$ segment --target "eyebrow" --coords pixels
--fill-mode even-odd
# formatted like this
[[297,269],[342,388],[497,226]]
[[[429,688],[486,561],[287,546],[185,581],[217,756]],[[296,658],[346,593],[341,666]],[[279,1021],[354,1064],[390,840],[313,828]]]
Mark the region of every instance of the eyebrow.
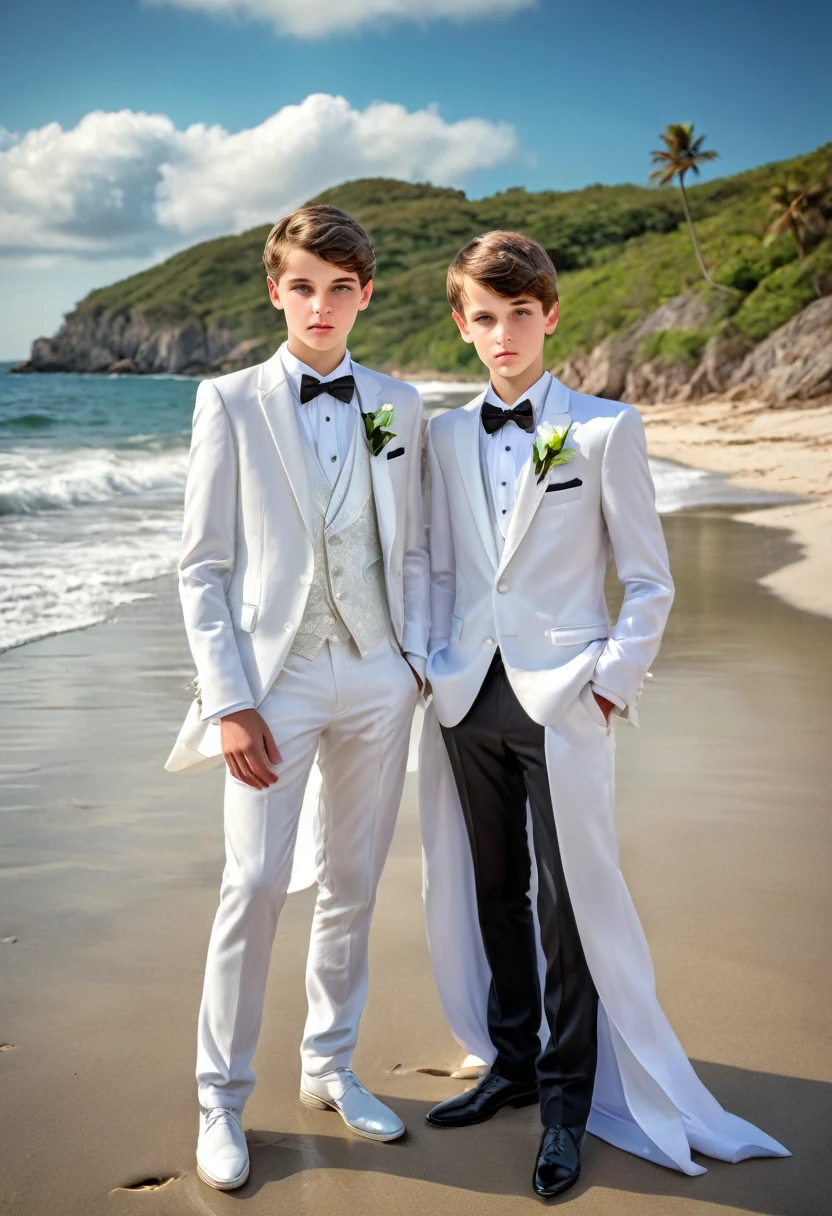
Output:
[[[357,281],[357,276],[351,275],[345,275],[330,281],[335,284],[348,283],[353,283]],[[290,284],[294,285],[301,284],[311,284],[311,279],[302,276],[294,277],[289,280]]]

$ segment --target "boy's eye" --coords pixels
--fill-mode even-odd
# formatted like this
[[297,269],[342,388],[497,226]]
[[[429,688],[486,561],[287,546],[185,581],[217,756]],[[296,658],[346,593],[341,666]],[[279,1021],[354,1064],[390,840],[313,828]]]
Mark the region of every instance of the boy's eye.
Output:
[[529,311],[525,309],[517,309],[515,316],[522,317],[530,315]]
[[493,318],[488,314],[481,314],[474,318],[475,322],[490,322]]
[[291,290],[296,291],[302,293],[306,293],[312,290],[308,284],[296,284]]
[[350,292],[352,289],[349,284],[339,284],[341,285],[336,285],[335,290],[337,292]]

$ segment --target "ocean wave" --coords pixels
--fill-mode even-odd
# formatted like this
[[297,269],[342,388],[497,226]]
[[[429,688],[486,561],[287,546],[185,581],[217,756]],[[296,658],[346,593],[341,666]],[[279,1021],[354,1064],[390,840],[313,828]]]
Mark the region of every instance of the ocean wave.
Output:
[[0,420],[0,429],[42,430],[52,428],[55,424],[55,418],[42,413],[27,413]]
[[81,628],[109,619],[120,604],[130,603],[146,594],[140,584],[168,573],[173,578],[180,545],[181,511],[174,507],[153,511],[141,506],[126,506],[123,501],[105,507],[89,506],[67,514],[7,516],[0,533],[0,652],[40,638]]
[[722,474],[685,466],[668,461],[651,458],[649,463],[656,491],[656,503],[659,514],[672,514],[680,511],[711,507],[736,508],[772,505],[794,500],[792,496],[772,491],[760,490],[736,484]]
[[120,497],[168,491],[178,493],[184,489],[188,460],[188,448],[180,447],[155,454],[121,452],[105,448],[86,448],[64,449],[17,448],[0,454],[0,516],[16,515],[64,509],[109,501]]

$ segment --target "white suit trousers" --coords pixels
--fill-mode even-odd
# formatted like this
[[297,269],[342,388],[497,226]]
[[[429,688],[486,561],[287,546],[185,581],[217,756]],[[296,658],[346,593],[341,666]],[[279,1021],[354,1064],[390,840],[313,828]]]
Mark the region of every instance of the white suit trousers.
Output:
[[242,1109],[256,1081],[251,1064],[260,1029],[266,985],[277,920],[287,894],[303,794],[317,752],[323,780],[318,835],[317,875],[319,887],[307,966],[308,1017],[301,1049],[303,1072],[316,1077],[350,1064],[368,985],[368,939],[377,886],[392,838],[403,789],[412,716],[418,696],[417,683],[405,658],[386,640],[362,660],[354,643],[327,643],[312,661],[292,653],[259,710],[271,729],[282,758],[276,784],[258,791],[226,774],[225,803],[226,860],[219,905],[210,939],[198,1032],[197,1079],[200,1105]]

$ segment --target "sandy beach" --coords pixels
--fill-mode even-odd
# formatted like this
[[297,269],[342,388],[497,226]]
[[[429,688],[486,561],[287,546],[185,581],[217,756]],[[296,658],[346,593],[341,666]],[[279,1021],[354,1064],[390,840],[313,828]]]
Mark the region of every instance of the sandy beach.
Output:
[[795,496],[805,501],[743,514],[743,520],[767,526],[784,526],[790,530],[802,550],[789,564],[765,577],[765,583],[796,606],[832,616],[832,404],[798,408],[770,408],[756,401],[641,406],[652,455],[729,475],[736,484]]
[[[359,1076],[403,1115],[409,1135],[394,1146],[359,1141],[335,1116],[309,1111],[298,1103],[299,1044],[305,1011],[303,976],[313,892],[290,896],[278,932],[257,1067],[259,1084],[244,1116],[252,1151],[251,1181],[233,1196],[211,1192],[195,1178],[194,1037],[205,950],[222,867],[220,776],[173,778],[161,767],[187,704],[190,666],[172,578],[147,584],[148,600],[121,609],[115,622],[33,643],[0,655],[0,775],[2,779],[2,913],[0,942],[0,1072],[0,1210],[34,1216],[260,1212],[486,1216],[539,1211],[529,1185],[538,1133],[535,1110],[505,1112],[483,1127],[442,1134],[423,1124],[429,1106],[463,1087],[448,1077],[463,1055],[445,1027],[431,978],[422,922],[420,852],[414,775],[410,775],[390,861],[382,882],[372,942],[371,990],[355,1063]],[[794,609],[759,584],[796,558],[799,548],[784,529],[753,527],[714,511],[665,519],[679,595],[637,730],[617,724],[621,859],[652,944],[662,1002],[702,1077],[726,1106],[762,1126],[794,1150],[792,1160],[709,1165],[706,1176],[691,1179],[646,1163],[590,1138],[582,1177],[568,1204],[575,1216],[703,1216],[707,1213],[818,1216],[826,1209],[832,1166],[828,1137],[832,1092],[828,790],[832,781],[826,704],[832,669],[832,623]]]

